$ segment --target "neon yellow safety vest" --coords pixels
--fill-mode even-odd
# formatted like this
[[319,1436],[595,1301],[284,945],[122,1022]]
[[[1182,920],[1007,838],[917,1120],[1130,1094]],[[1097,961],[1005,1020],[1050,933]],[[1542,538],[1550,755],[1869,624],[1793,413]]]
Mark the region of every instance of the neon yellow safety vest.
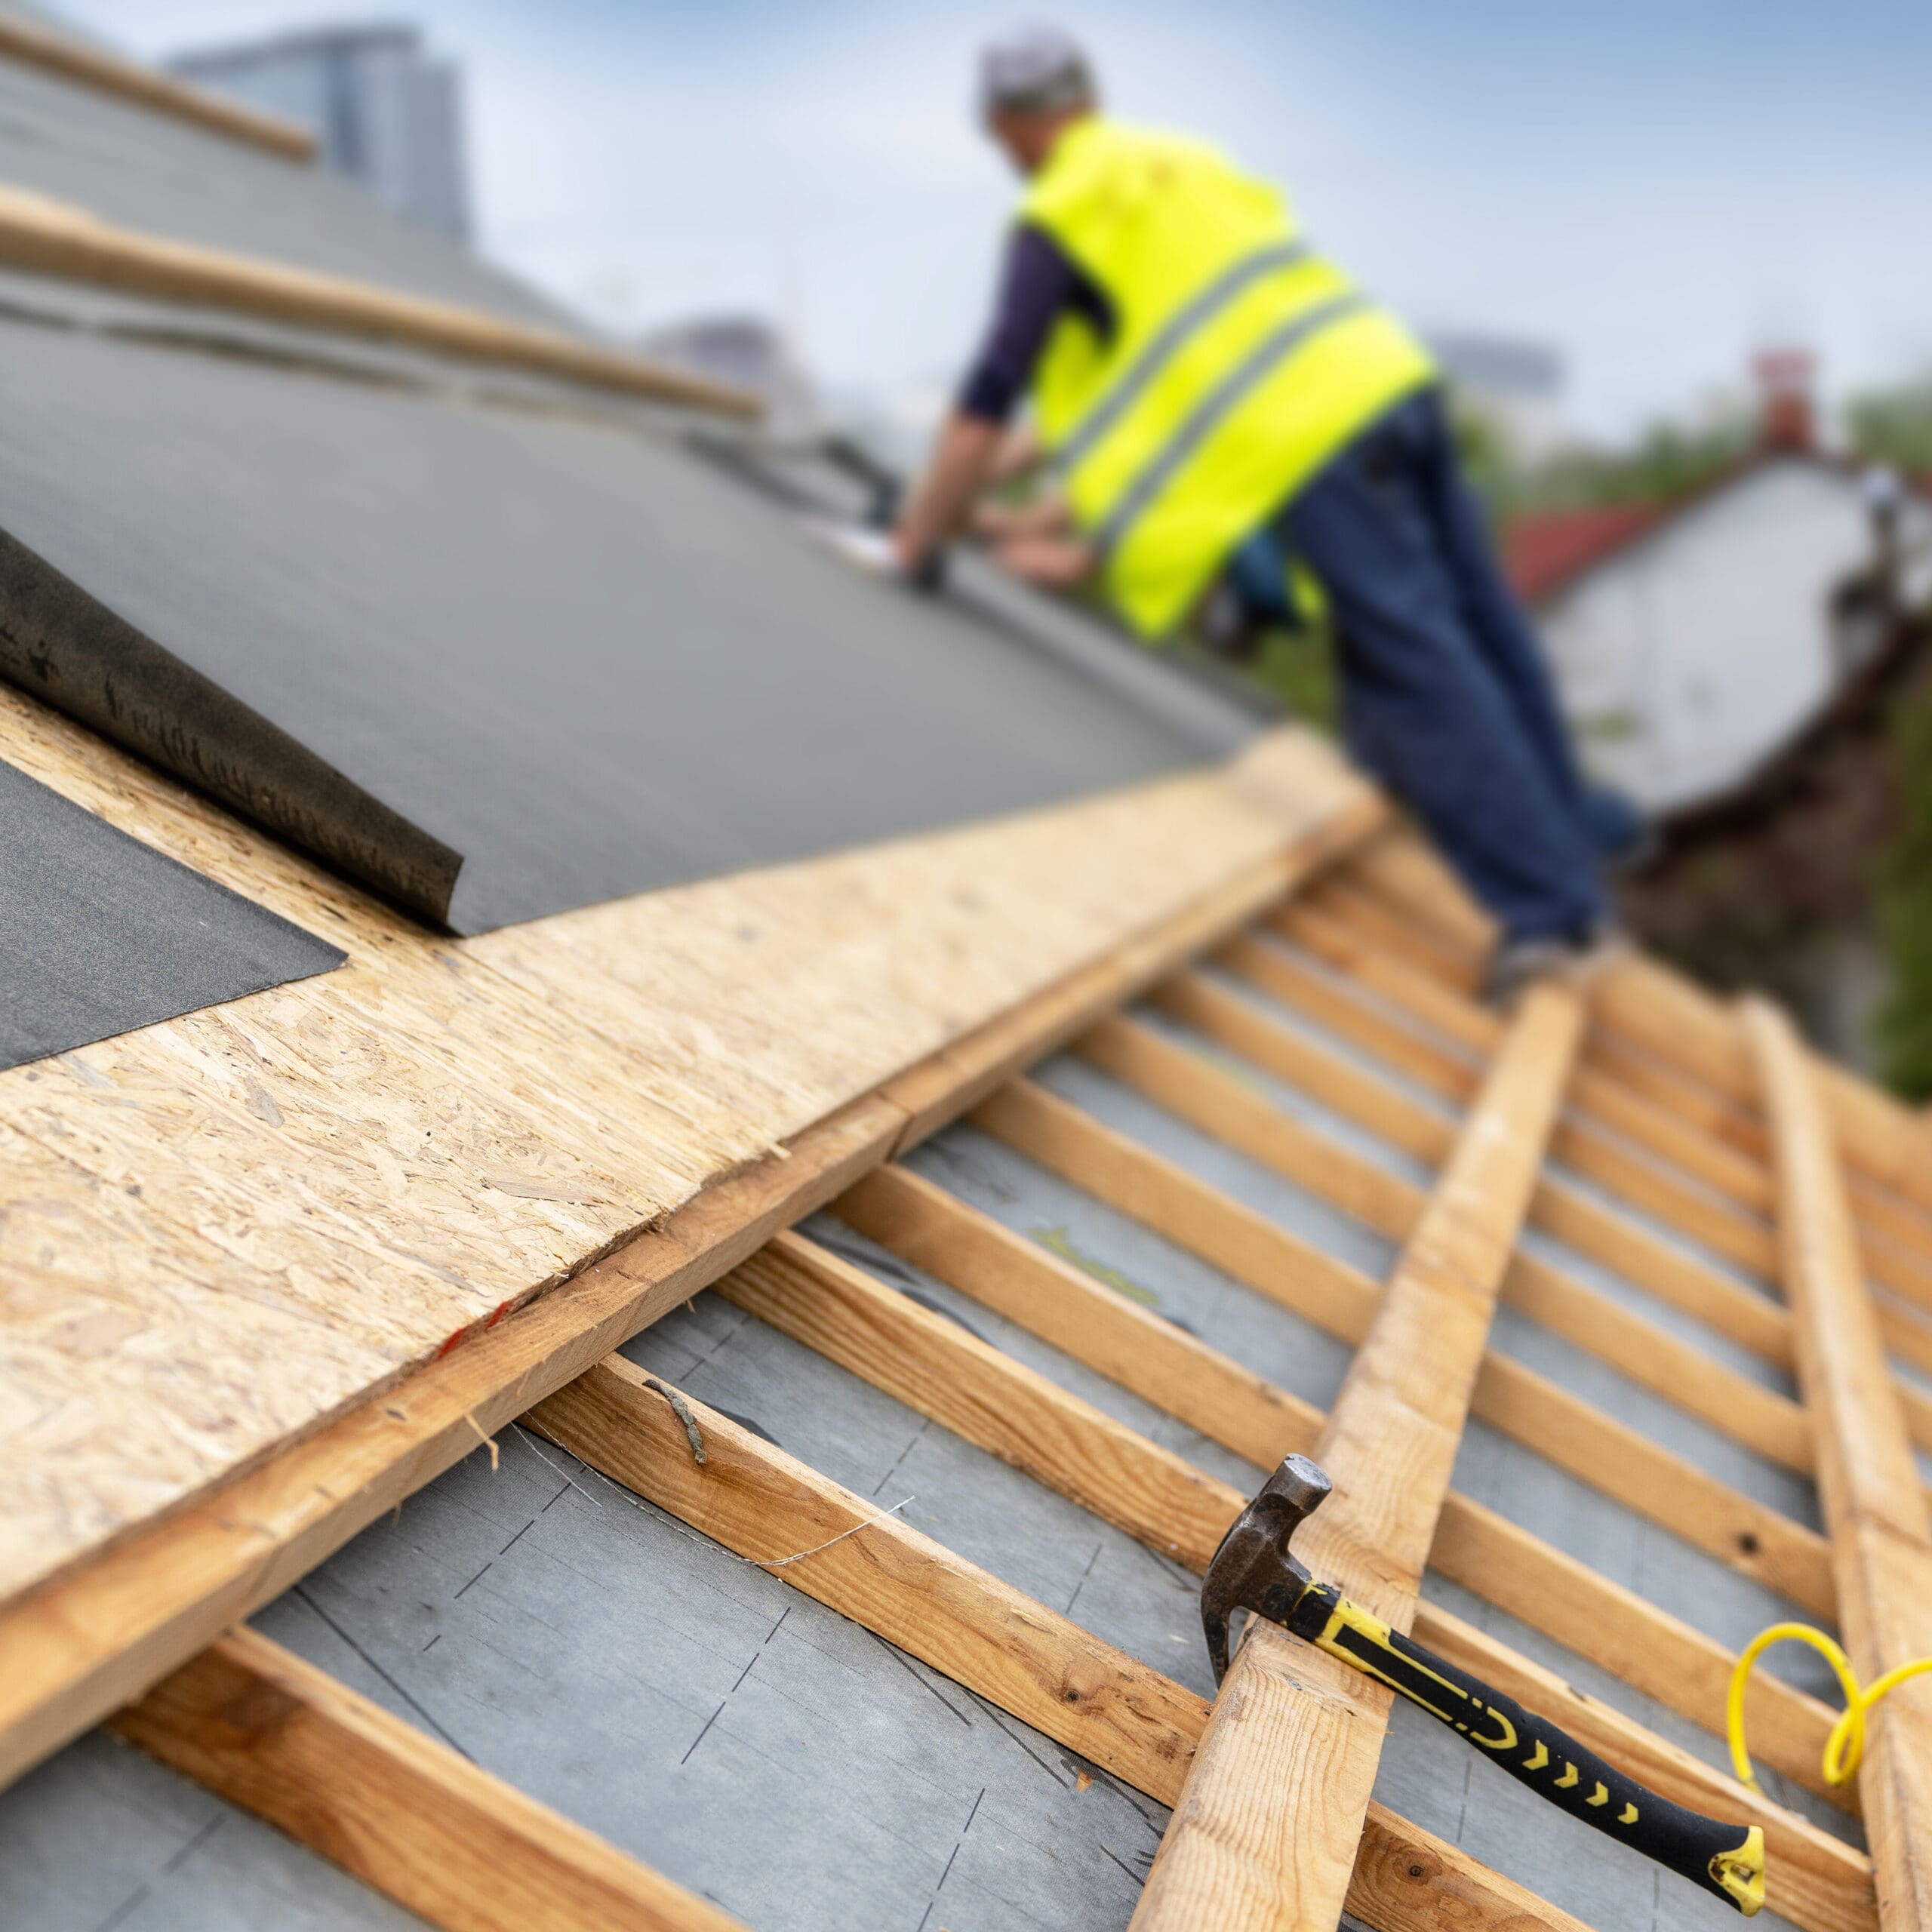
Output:
[[1214,148],[1183,137],[1130,128],[1095,116],[1068,129],[1024,197],[1020,215],[1047,232],[1112,301],[1116,327],[1105,343],[1084,317],[1057,320],[1034,378],[1035,425],[1057,464],[1074,516],[1100,547],[1108,592],[1138,631],[1158,636],[1180,622],[1232,552],[1375,417],[1435,377],[1432,362],[1414,339],[1307,245],[1280,192],[1240,172]]

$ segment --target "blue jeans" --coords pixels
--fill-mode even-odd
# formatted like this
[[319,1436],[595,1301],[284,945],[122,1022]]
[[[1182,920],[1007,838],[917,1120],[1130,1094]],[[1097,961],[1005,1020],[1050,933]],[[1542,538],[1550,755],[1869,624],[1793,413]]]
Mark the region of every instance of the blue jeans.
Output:
[[1608,912],[1600,872],[1603,858],[1637,842],[1641,823],[1626,801],[1583,780],[1539,644],[1497,565],[1480,509],[1462,477],[1441,398],[1431,389],[1398,404],[1355,439],[1291,501],[1272,526],[1276,544],[1309,568],[1324,587],[1335,620],[1344,734],[1355,757],[1417,816],[1472,892],[1512,940],[1581,935]]

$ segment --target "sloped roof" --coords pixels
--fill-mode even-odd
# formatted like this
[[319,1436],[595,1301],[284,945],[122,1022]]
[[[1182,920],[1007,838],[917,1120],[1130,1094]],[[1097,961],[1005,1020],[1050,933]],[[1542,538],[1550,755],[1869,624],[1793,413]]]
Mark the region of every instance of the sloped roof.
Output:
[[[475,1917],[777,1931],[1235,1922],[1197,1874],[1252,1838],[1241,1897],[1303,1884],[1321,1922],[1715,1926],[1728,1909],[1512,1782],[1406,1703],[1395,1710],[1264,1631],[1218,1703],[1198,1629],[1198,1572],[1241,1500],[1285,1448],[1319,1448],[1343,1479],[1308,1549],[1370,1607],[1687,1804],[1767,1832],[1774,1914],[1815,1932],[1870,1924],[1875,1866],[1820,1772],[1823,1672],[1781,1656],[1752,1694],[1765,1796],[1730,1783],[1718,1734],[1730,1660],[1761,1623],[1887,1583],[1810,1476],[1817,1445],[1912,1492],[1908,1428],[1931,1438],[1932,1194],[1915,1120],[1639,958],[1620,960],[1580,1000],[1549,989],[1506,1023],[1474,1002],[1490,927],[1330,749],[1284,731],[1221,762],[1016,816],[441,939],[177,780],[20,691],[0,687],[0,749],[69,802],[341,946],[342,967],[0,1075],[0,1900],[7,1922],[398,1928]],[[1063,780],[1091,757],[1090,716],[1198,740],[1252,717],[965,577],[953,608],[827,576],[785,509],[666,441],[662,411],[595,408],[556,384],[480,397],[420,355],[265,356],[259,328],[229,332],[241,389],[203,380],[210,349],[131,334],[154,317],[97,297],[9,322],[41,371],[85,368],[113,407],[65,388],[103,479],[129,427],[189,448],[191,487],[226,491],[227,515],[197,525],[144,473],[105,495],[125,561],[62,530],[68,561],[146,608],[273,559],[281,581],[248,605],[261,635],[303,596],[385,618],[384,572],[475,552],[405,500],[413,461],[449,485],[445,438],[581,506],[580,460],[619,479],[592,506],[712,601],[698,643],[775,584],[800,635],[836,594],[866,651],[1023,652],[1011,688],[1063,719]],[[250,398],[344,383],[340,430],[299,408],[317,528],[389,522],[401,540],[344,555],[246,501]],[[960,751],[967,725],[907,703],[845,775]],[[685,747],[691,798],[804,808],[709,740]],[[1866,1348],[1857,1391],[1790,1374],[1824,1303]],[[341,622],[305,634],[311,656],[363,670],[385,730],[400,688]],[[1911,1692],[1881,1718],[1879,1753],[1932,1749]],[[220,629],[213,596],[169,634],[183,663]],[[1841,1265],[1834,1213],[1855,1215],[1875,1298]],[[1921,1833],[1912,1817],[1875,1851],[1888,1897]],[[1849,1632],[1923,1607],[1906,1592],[1844,1606]],[[376,449],[401,481],[345,466],[330,439]],[[751,449],[739,469],[798,485],[798,461]],[[528,681],[499,694],[533,731],[546,697]],[[533,653],[584,646],[524,613]],[[40,468],[75,490],[42,417]],[[1041,741],[1008,715],[989,747]]]
[[1523,515],[1508,521],[1503,531],[1503,561],[1510,582],[1520,595],[1531,601],[1544,601],[1663,521],[1669,512],[1656,505],[1629,504],[1589,507],[1575,510]]

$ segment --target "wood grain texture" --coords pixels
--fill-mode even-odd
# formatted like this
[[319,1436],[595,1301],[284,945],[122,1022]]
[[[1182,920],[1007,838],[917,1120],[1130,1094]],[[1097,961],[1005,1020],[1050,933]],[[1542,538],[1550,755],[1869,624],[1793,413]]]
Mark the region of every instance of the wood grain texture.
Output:
[[223,1638],[116,1717],[113,1728],[152,1755],[278,1829],[447,1932],[730,1932],[739,1922],[259,1635],[244,1629]]
[[895,1254],[947,1283],[1266,1470],[1289,1451],[1311,1450],[1320,1429],[1321,1412],[1159,1315],[1098,1282],[1084,1272],[908,1169],[894,1164],[875,1170],[835,1203],[832,1211]]
[[[1557,1180],[1546,1179],[1532,1211],[1535,1225],[1783,1369],[1794,1361],[1789,1312],[1687,1253]],[[1197,974],[1186,974],[1161,989],[1157,998],[1176,1017],[1423,1160],[1439,1160],[1447,1124],[1390,1084],[1256,1011]],[[1223,958],[1254,985],[1371,1052],[1401,1058],[1404,1031],[1383,1013],[1247,939],[1223,949]],[[1795,1469],[1809,1468],[1808,1444],[1789,1411],[1740,1392],[1735,1382],[1706,1386],[1675,1344],[1662,1356],[1641,1347],[1625,1352],[1658,1382],[1685,1390],[1706,1420],[1728,1429],[1727,1418],[1755,1417],[1753,1445]],[[1709,1232],[1709,1203],[1678,1212],[1691,1190],[1658,1185],[1659,1170],[1617,1150],[1612,1141],[1559,1125],[1553,1151],[1574,1169],[1694,1239]],[[1421,976],[1387,960],[1351,940],[1340,961],[1352,978],[1380,991],[1386,981],[1404,989],[1400,1002],[1432,1024],[1451,1004],[1466,1013],[1457,1038],[1481,1044],[1496,1024],[1492,1016],[1431,982],[1420,995],[1407,982]],[[1875,1279],[1906,1286],[1932,1305],[1932,1263],[1888,1234],[1863,1231]],[[1887,1347],[1900,1358],[1932,1372],[1932,1320],[1911,1306],[1876,1304]],[[1465,1099],[1476,1073],[1429,1051],[1407,1069],[1447,1099]],[[1896,1383],[1915,1441],[1932,1449],[1932,1396],[1900,1377]],[[1666,1164],[1681,1163],[1685,1129],[1674,1142],[1651,1122],[1623,1118],[1627,1137]],[[1297,904],[1282,909],[1269,921],[1302,940],[1331,931],[1341,922]],[[1768,1232],[1761,1231],[1734,1254],[1762,1272],[1770,1252]],[[1621,1085],[1580,1069],[1575,1097]],[[1882,1220],[1877,1192],[1863,1197]],[[1770,1177],[1759,1167],[1767,1199]]]
[[[1211,942],[1230,881],[1291,880],[1300,839],[1325,852],[1339,819],[1362,826],[1365,788],[1304,740],[1270,740],[1236,765],[1024,817],[602,906],[458,943],[435,939],[8,688],[0,691],[0,755],[120,828],[346,948],[338,971],[0,1075],[0,1602],[20,1593],[242,1470],[516,1308],[854,1099],[1005,1017],[1007,1048],[1029,1033],[1017,1010],[1129,945],[1149,972],[1172,968],[1171,921],[1188,945]],[[953,1070],[926,1069],[942,1112]]]
[[[1260,1378],[1193,1337],[1117,1294],[918,1176],[893,1165],[874,1171],[836,1203],[836,1212],[897,1255],[946,1281],[1265,1469],[1287,1453],[1313,1451],[1324,1420],[1318,1409]],[[1560,1430],[1561,1450],[1600,1456],[1607,1465],[1628,1456],[1637,1491],[1630,1503],[1687,1534],[1682,1511],[1664,1499],[1681,1484],[1709,1512],[1709,1547],[1755,1536],[1764,1527],[1748,1501],[1700,1491],[1675,1459],[1605,1418],[1611,1437]],[[1546,1599],[1552,1607],[1575,1589],[1574,1567],[1524,1532],[1504,1543],[1491,1540],[1496,1571],[1470,1580],[1477,1593],[1506,1598],[1534,1626],[1564,1641],[1571,1634],[1559,1615],[1539,1623],[1535,1606]],[[1624,1755],[1660,1764],[1657,1788],[1703,1809],[1715,1775],[1698,1765],[1699,1780],[1675,1783],[1674,1754],[1642,1727],[1543,1672],[1533,1703],[1570,1729],[1622,1737]],[[1681,1628],[1642,1601],[1606,1586],[1595,1600],[1598,1620],[1632,1625],[1626,1648],[1674,1654]],[[1436,1542],[1452,1547],[1458,1534],[1481,1535],[1487,1515],[1452,1491],[1445,1500]],[[1814,1536],[1794,1554],[1782,1549],[1772,1530],[1770,1561],[1752,1573],[1774,1584],[1779,1564],[1824,1563],[1822,1542]],[[1041,1480],[1077,1500],[1078,1465],[1066,1457],[1042,1457]],[[1431,1644],[1434,1632],[1463,1628],[1420,1604],[1415,1632]],[[1721,1694],[1701,1709],[1684,1711],[1716,1735],[1723,1726]],[[1481,1414],[1494,1357],[1478,1379],[1472,1413]],[[1158,1532],[1152,1523],[1122,1525],[1150,1542]],[[1764,1813],[1774,1838],[1781,1810],[1767,1804]],[[1825,1714],[1815,1706],[1809,1737],[1820,1734]],[[1003,1404],[976,1404],[968,1419]],[[1806,1761],[1816,1778],[1816,1748]]]
[[[1390,1240],[1407,1239],[1428,1200],[1422,1189],[1311,1128],[1232,1075],[1131,1021],[1116,1017],[1103,1022],[1079,1042],[1079,1051],[1097,1065],[1196,1127],[1361,1220]],[[1810,1468],[1809,1429],[1796,1403],[1721,1363],[1539,1257],[1520,1253],[1510,1259],[1503,1289],[1503,1300],[1558,1335],[1758,1453],[1803,1472]],[[1546,1200],[1549,1183],[1538,1182],[1532,1204]]]
[[[1543,986],[1527,995],[1389,1281],[1324,1426],[1315,1454],[1335,1483],[1334,1494],[1299,1533],[1302,1561],[1397,1629],[1407,1630],[1481,1364],[1498,1291],[1532,1193],[1582,1032],[1582,1008],[1571,993]],[[1330,1932],[1340,1914],[1374,1779],[1392,1696],[1382,1685],[1271,1627],[1255,1623],[1230,1668],[1134,1923],[1144,1932],[1206,1924]]]
[[[1173,1804],[1206,1723],[1208,1707],[1199,1698],[958,1557],[694,1401],[708,1454],[702,1469],[692,1461],[682,1429],[662,1398],[644,1388],[641,1372],[614,1358],[549,1400],[530,1420],[562,1446],[742,1555],[756,1560],[812,1550],[777,1572],[788,1581],[1163,1803]],[[1372,1804],[1347,1885],[1348,1904],[1384,1932],[1583,1932],[1577,1923],[1441,1840]]]
[[64,32],[41,28],[29,18],[11,12],[0,17],[0,57],[56,75],[61,78],[297,162],[312,162],[318,151],[316,137],[305,128],[209,93],[161,71],[118,57],[109,50]]
[[[1176,1019],[1256,1066],[1297,1088],[1421,1161],[1438,1165],[1454,1137],[1451,1122],[1389,1081],[1286,1026],[1197,974],[1186,974],[1159,989],[1158,1001]],[[1531,1214],[1534,1225],[1624,1275],[1631,1283],[1787,1366],[1791,1358],[1788,1322],[1780,1309],[1712,1267],[1561,1180],[1546,1176],[1539,1186]],[[1556,1151],[1560,1159],[1564,1128],[1558,1123]]]
[[[1766,1001],[1750,1001],[1743,1009],[1743,1029],[1761,1085],[1775,1154],[1784,1283],[1795,1318],[1801,1386],[1817,1426],[1820,1493],[1836,1573],[1844,1640],[1855,1668],[1867,1684],[1896,1666],[1932,1654],[1932,1524],[1864,1278],[1823,1089],[1789,1022]],[[1859,1785],[1876,1879],[1880,1921],[1887,1932],[1932,1932],[1932,1681],[1920,1678],[1897,1689],[1869,1717]]]
[[[1632,953],[1614,964],[1592,984],[1592,1015],[1645,1058],[1669,1070],[1670,1092],[1687,1106],[1703,1107],[1739,1145],[1761,1155],[1767,1143],[1761,1120],[1754,1118],[1758,1097],[1755,1068],[1734,1012],[1684,976],[1651,958]],[[1813,1057],[1813,1072],[1847,1162],[1857,1170],[1850,1186],[1861,1214],[1869,1211],[1871,1189],[1887,1195],[1932,1241],[1932,1163],[1925,1158],[1925,1124],[1905,1105],[1847,1071]],[[1398,912],[1425,924],[1433,946],[1472,957],[1493,942],[1494,926],[1473,905],[1441,862],[1411,835],[1392,830],[1365,848],[1349,871],[1349,883],[1370,885]]]
[[857,1267],[795,1233],[781,1235],[716,1284],[720,1295],[957,1435],[1060,1491],[1094,1515],[1199,1573],[1244,1500],[1240,1494]]
[[0,1784],[12,1778],[194,1655],[229,1626],[277,1596],[365,1525],[466,1455],[528,1407],[721,1274],[781,1228],[820,1205],[886,1152],[904,1123],[899,1110],[877,1099],[860,1101],[752,1170],[707,1190],[657,1228],[472,1340],[186,1509],[165,1518],[0,1614]]

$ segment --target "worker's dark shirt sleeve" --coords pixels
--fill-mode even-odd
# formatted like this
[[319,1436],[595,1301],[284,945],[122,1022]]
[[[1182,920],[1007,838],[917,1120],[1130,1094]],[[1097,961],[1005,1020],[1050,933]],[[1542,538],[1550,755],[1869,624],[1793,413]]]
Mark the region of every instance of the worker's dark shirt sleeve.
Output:
[[1105,333],[1110,328],[1112,317],[1097,287],[1042,229],[1024,223],[1015,229],[1008,245],[993,320],[956,399],[956,408],[964,416],[999,425],[1010,420],[1026,394],[1054,321],[1067,310],[1086,315]]

